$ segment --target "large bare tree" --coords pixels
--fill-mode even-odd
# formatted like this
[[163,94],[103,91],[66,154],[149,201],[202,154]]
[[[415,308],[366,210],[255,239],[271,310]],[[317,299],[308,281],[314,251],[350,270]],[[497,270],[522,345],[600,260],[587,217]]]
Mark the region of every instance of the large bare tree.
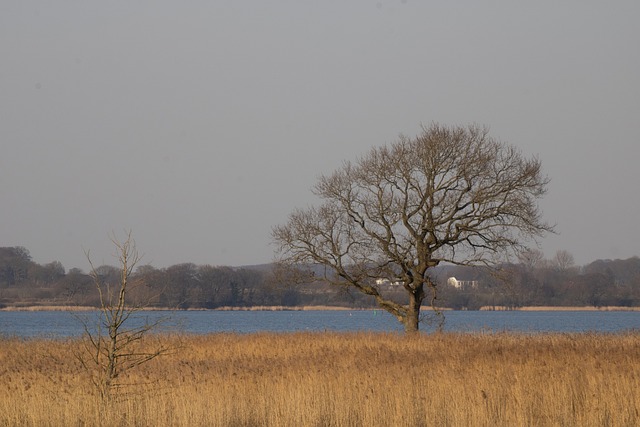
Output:
[[[320,177],[313,191],[323,202],[318,206],[295,210],[284,225],[274,227],[272,234],[278,246],[278,258],[282,263],[299,268],[312,265],[325,267],[324,280],[336,285],[356,289],[375,298],[380,307],[397,317],[408,333],[419,330],[420,310],[425,298],[435,310],[438,286],[430,271],[441,263],[461,265],[491,265],[524,249],[526,243],[553,231],[553,227],[543,221],[537,202],[545,193],[549,180],[542,172],[539,158],[526,158],[516,147],[490,137],[487,128],[474,125],[449,127],[433,123],[413,139],[402,135],[394,143],[374,149],[354,162],[347,162],[332,174]],[[405,305],[386,296],[381,283],[399,282],[409,298]]]

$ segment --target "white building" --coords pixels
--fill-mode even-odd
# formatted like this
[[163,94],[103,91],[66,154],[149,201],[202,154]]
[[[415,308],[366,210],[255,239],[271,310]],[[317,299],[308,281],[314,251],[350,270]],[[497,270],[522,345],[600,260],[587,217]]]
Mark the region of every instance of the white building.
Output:
[[387,279],[383,278],[379,278],[375,280],[376,285],[396,286],[398,286],[402,283],[400,281],[396,281],[392,282]]
[[459,280],[454,277],[449,277],[447,281],[447,284],[457,289],[474,289],[478,287],[478,281],[474,280]]

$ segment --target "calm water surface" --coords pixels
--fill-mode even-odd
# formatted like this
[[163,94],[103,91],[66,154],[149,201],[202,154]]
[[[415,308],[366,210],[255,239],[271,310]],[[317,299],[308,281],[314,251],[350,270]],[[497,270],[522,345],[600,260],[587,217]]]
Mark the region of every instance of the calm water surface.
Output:
[[[402,328],[395,318],[381,310],[361,311],[154,311],[141,313],[135,322],[152,321],[159,318],[171,318],[163,327],[167,330],[198,334],[221,332],[253,333],[262,331],[281,332],[306,331],[374,331],[401,332]],[[543,311],[537,312],[515,311],[505,312],[493,311],[446,311],[445,331],[468,332],[480,331],[489,332],[511,331],[532,333],[539,332],[621,332],[631,330],[640,330],[640,312],[588,311]],[[6,336],[63,338],[83,335],[82,320],[95,325],[97,312],[72,313],[57,311],[25,312],[0,311],[0,335]],[[425,331],[433,330],[434,326],[426,319],[420,327]]]

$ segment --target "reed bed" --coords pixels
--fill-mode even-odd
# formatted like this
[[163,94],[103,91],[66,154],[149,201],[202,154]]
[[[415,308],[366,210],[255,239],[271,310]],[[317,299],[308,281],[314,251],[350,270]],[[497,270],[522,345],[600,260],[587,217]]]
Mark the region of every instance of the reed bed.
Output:
[[155,340],[169,341],[176,351],[139,367],[128,376],[127,385],[110,402],[101,401],[74,356],[80,349],[80,341],[0,339],[0,425],[13,426],[600,426],[640,426],[640,334],[630,333],[618,334],[439,334],[408,337],[396,334],[334,333],[172,335],[150,336],[143,345],[156,346]]

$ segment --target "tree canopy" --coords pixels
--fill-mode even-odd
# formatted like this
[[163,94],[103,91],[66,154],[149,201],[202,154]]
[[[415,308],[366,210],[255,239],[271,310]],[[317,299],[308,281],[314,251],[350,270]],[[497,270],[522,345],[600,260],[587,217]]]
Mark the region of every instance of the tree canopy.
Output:
[[[354,162],[347,161],[335,172],[320,177],[312,192],[323,201],[318,205],[292,212],[286,224],[274,227],[272,235],[278,246],[279,261],[291,266],[320,265],[326,268],[323,279],[335,285],[356,289],[373,297],[380,306],[398,318],[409,332],[418,331],[420,308],[430,289],[431,306],[436,309],[437,285],[429,273],[442,262],[457,265],[491,265],[523,250],[527,242],[554,230],[552,226],[543,221],[537,202],[546,192],[549,179],[543,174],[539,158],[527,158],[516,147],[490,137],[488,128],[478,126],[445,126],[436,123],[424,128],[414,139],[401,135],[395,143],[372,149]],[[380,283],[400,283],[409,297],[405,305],[386,297]]]

